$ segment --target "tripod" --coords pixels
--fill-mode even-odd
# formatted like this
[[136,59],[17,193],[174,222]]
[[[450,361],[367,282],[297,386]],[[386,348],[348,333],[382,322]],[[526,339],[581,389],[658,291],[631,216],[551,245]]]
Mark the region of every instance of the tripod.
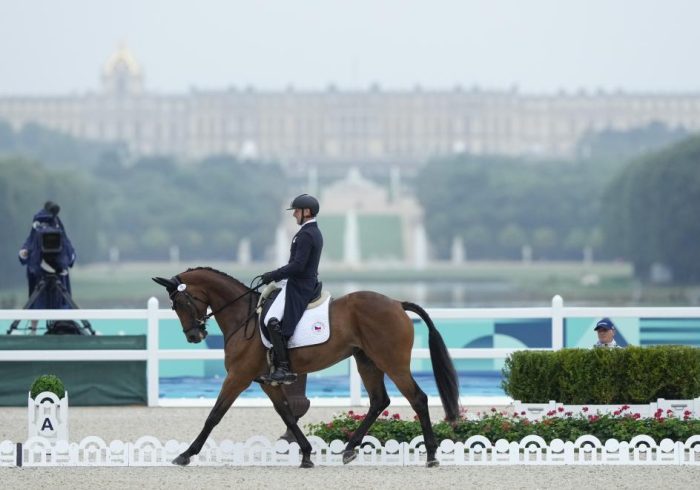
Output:
[[[78,305],[74,302],[70,294],[62,283],[59,274],[48,273],[43,275],[37,284],[25,305],[22,309],[31,309],[34,305],[39,297],[45,292],[48,294],[59,294],[72,309],[79,309]],[[90,324],[87,320],[80,320],[84,329],[88,331],[92,335],[96,335]],[[21,321],[19,320],[14,320],[7,331],[8,336],[14,330],[16,330]]]

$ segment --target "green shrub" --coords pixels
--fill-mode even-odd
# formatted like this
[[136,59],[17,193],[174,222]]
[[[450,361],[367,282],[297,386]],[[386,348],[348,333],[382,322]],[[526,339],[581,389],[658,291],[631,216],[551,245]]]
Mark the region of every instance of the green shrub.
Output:
[[[525,395],[534,402],[546,402],[559,399],[559,387],[548,381],[562,370],[559,365],[560,359],[551,355],[547,352],[535,351],[516,351],[506,359],[503,370],[504,388],[513,399],[522,400]],[[509,383],[506,389],[505,382]]]
[[50,392],[56,394],[60,399],[64,397],[65,393],[65,387],[62,381],[56,375],[42,375],[37,377],[32,384],[30,391],[32,399],[35,399],[37,395],[43,392]]
[[[528,435],[537,435],[549,442],[555,439],[574,441],[580,436],[588,434],[593,435],[603,442],[613,438],[619,441],[628,441],[638,435],[650,435],[657,443],[666,438],[684,442],[691,436],[700,434],[700,419],[691,418],[691,412],[687,411],[679,419],[670,412],[664,414],[660,409],[650,418],[641,418],[639,414],[631,411],[629,406],[625,405],[612,414],[602,414],[583,413],[573,416],[571,412],[551,411],[539,420],[530,421],[515,414],[509,414],[492,409],[475,420],[461,418],[453,426],[444,421],[433,424],[437,440],[464,441],[473,435],[482,435],[494,443],[500,439],[518,442]],[[415,420],[403,420],[396,414],[389,417],[389,412],[385,412],[370,428],[368,435],[375,437],[383,443],[391,439],[401,442],[408,442],[422,434],[419,423]],[[307,434],[319,437],[328,443],[334,440],[348,441],[349,437],[359,426],[365,416],[348,412],[335,416],[333,421],[307,425]]]
[[525,403],[545,403],[551,400],[569,404],[650,403],[658,398],[673,399],[690,399],[700,396],[700,349],[688,346],[654,346],[650,347],[629,347],[618,349],[564,349],[557,351],[517,351],[507,358],[504,365],[502,385],[506,394]]

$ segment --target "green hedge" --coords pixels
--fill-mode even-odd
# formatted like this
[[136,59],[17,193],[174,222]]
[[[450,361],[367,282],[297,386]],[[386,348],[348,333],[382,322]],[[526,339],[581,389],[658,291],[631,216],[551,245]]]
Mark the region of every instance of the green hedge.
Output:
[[525,403],[545,403],[551,400],[569,404],[601,404],[632,403],[643,404],[655,401],[659,398],[670,399],[692,399],[700,396],[700,349],[688,346],[655,346],[651,347],[629,347],[617,349],[564,349],[557,351],[517,351],[507,358],[503,370],[503,387],[506,394]]

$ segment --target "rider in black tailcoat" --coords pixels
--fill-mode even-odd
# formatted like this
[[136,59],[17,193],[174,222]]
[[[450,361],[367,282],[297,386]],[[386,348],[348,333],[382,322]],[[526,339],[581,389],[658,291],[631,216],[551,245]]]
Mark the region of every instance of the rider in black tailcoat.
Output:
[[281,268],[262,274],[262,282],[267,283],[287,279],[284,313],[281,319],[271,318],[267,325],[276,360],[275,370],[271,375],[263,377],[263,381],[287,384],[296,381],[296,374],[291,372],[287,353],[287,341],[292,335],[308,304],[313,298],[313,293],[318,284],[318,268],[323,245],[323,238],[315,219],[320,209],[318,201],[308,194],[302,194],[293,200],[288,210],[294,210],[294,216],[301,227],[292,240],[289,263]]

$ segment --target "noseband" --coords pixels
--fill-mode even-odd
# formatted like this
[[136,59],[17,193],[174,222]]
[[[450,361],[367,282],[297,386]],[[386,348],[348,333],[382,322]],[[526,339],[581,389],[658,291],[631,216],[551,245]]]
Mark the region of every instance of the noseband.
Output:
[[[186,306],[190,312],[191,316],[195,323],[189,328],[184,331],[186,337],[193,329],[198,329],[206,335],[206,321],[212,316],[207,314],[199,315],[194,301],[198,301],[206,306],[209,306],[207,302],[190,294],[190,293],[186,291],[186,284],[181,281],[180,277],[177,275],[172,278],[172,281],[178,286],[169,293],[172,310],[176,311],[179,303]],[[184,297],[184,301],[179,302],[175,299],[179,296]]]
[[[187,290],[187,286],[180,278],[178,274],[170,279],[177,285],[169,294],[172,310],[176,311],[178,304],[177,297],[181,296],[185,298],[184,302],[179,303],[185,305],[190,311],[195,324],[183,332],[187,336],[191,330],[197,329],[204,334],[205,338],[208,333],[206,329],[206,324],[207,320],[224,309],[230,306],[240,299],[256,291],[260,286],[248,289],[246,292],[230,301],[211,313],[207,314],[198,315],[198,311],[195,305],[196,300],[208,307],[209,303],[190,294]],[[246,322],[250,319],[250,315],[246,320]],[[254,309],[253,314],[256,314]]]

